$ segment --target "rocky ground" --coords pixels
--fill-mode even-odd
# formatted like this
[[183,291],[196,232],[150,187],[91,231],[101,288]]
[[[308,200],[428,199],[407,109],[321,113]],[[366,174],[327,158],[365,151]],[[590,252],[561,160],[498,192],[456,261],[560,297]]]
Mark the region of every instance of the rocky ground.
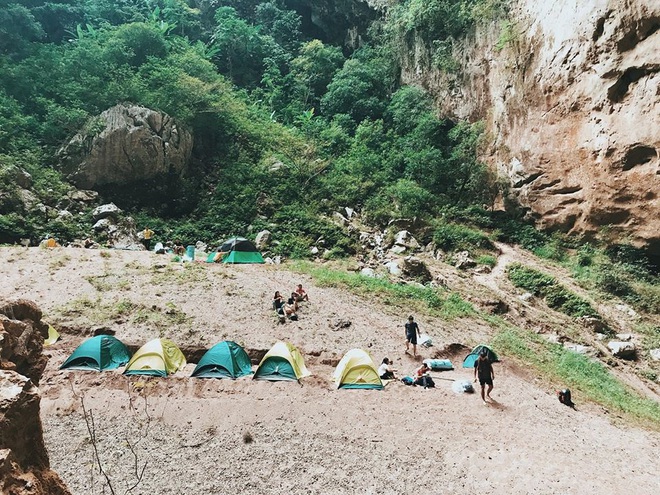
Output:
[[[310,278],[273,265],[233,266],[171,263],[168,257],[141,252],[53,249],[0,248],[0,272],[6,293],[34,300],[44,312],[44,320],[57,325],[63,339],[45,351],[50,359],[40,385],[45,439],[52,465],[74,494],[110,492],[94,458],[95,447],[115,493],[153,494],[296,493],[475,493],[653,493],[656,489],[660,434],[626,425],[601,407],[578,401],[577,412],[558,403],[553,387],[505,357],[495,368],[495,402],[485,407],[477,395],[458,395],[451,390],[452,379],[470,378],[470,372],[459,368],[466,348],[488,338],[490,329],[474,321],[418,317],[422,331],[432,336],[435,346],[421,351],[424,358],[448,348],[457,370],[436,374],[437,389],[425,390],[391,382],[383,391],[335,390],[331,378],[334,365],[347,349],[363,347],[378,361],[388,355],[402,372],[410,373],[419,363],[403,353],[403,323],[408,312],[380,300],[358,297],[345,290],[314,286]],[[301,348],[312,375],[301,384],[191,379],[192,363],[169,379],[128,378],[115,371],[103,373],[59,371],[58,367],[82,340],[102,328],[133,347],[159,336],[173,339],[190,357],[224,339],[236,340],[257,356],[281,338]],[[431,269],[476,304],[498,298],[510,305],[510,317],[542,326],[557,324],[553,315],[541,316],[541,309],[517,300],[496,267],[492,276],[463,274],[439,264]],[[278,325],[270,306],[274,290],[289,291],[300,281],[308,290],[311,301],[301,309],[299,321]]]

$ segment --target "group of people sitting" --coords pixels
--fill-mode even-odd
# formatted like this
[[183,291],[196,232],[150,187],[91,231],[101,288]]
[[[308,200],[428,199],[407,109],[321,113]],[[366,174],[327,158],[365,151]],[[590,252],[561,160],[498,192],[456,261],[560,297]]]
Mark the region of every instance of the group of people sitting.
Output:
[[[436,387],[430,374],[431,370],[427,363],[422,363],[422,365],[415,370],[411,385],[418,385],[424,387],[424,389]],[[380,378],[384,380],[398,380],[397,374],[398,370],[392,367],[393,363],[389,358],[385,357],[379,367],[377,372]]]
[[298,319],[297,311],[298,312],[300,302],[308,302],[309,298],[301,283],[298,284],[295,290],[291,292],[290,297],[285,299],[279,291],[275,292],[273,300],[273,308],[276,312],[280,323],[284,323],[287,318],[293,321],[299,320]]

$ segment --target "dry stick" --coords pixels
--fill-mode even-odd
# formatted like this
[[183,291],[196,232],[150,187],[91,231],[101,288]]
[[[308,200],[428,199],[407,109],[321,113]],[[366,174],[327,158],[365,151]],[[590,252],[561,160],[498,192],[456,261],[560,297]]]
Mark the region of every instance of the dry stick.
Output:
[[84,404],[84,397],[82,394],[80,397],[84,417],[90,437],[100,474],[101,474],[105,477],[107,485],[112,495],[116,495],[115,494],[110,478],[104,470],[100,460],[97,444],[95,432],[95,428],[92,411],[91,410],[87,411]]
[[[139,485],[141,482],[148,463],[146,460],[142,468],[141,472],[138,472],[138,456],[134,449],[134,447],[127,438],[125,440],[134,458],[134,472],[137,479],[134,485],[130,487],[125,491],[124,495],[126,495]],[[136,446],[139,441],[136,442]]]

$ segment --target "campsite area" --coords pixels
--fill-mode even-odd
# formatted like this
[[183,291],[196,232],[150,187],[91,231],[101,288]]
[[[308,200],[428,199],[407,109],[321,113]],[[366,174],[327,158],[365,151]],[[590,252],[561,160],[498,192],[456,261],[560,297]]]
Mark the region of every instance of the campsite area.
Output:
[[[146,252],[104,251],[64,248],[50,250],[2,247],[0,270],[7,293],[34,300],[44,312],[44,319],[58,328],[62,339],[44,351],[51,358],[40,385],[43,428],[51,463],[74,494],[110,493],[93,457],[95,448],[115,493],[191,494],[299,494],[500,493],[570,494],[617,493],[645,494],[657,491],[660,433],[629,424],[602,408],[575,397],[577,412],[557,402],[555,387],[503,355],[495,366],[494,404],[484,405],[477,394],[456,394],[451,390],[452,379],[471,379],[472,372],[459,366],[472,345],[489,340],[489,327],[466,317],[450,321],[416,314],[421,330],[432,337],[434,346],[419,352],[425,359],[443,353],[454,362],[455,370],[436,374],[436,388],[426,390],[393,381],[382,390],[336,390],[331,377],[335,365],[348,349],[364,348],[378,364],[384,356],[390,357],[401,374],[410,374],[420,363],[404,353],[404,324],[408,312],[375,297],[357,295],[345,289],[316,285],[310,276],[297,273],[285,265],[229,265],[171,262],[170,257]],[[134,350],[148,340],[162,336],[176,342],[187,356],[197,356],[221,340],[233,340],[243,346],[252,357],[261,355],[280,339],[299,348],[312,375],[299,383],[189,378],[196,364],[190,360],[184,369],[167,378],[125,377],[120,370],[101,373],[59,370],[59,366],[86,337],[110,331]],[[289,291],[302,282],[311,299],[299,312],[300,320],[278,324],[270,303],[275,290]],[[497,279],[480,282],[470,275],[449,282],[456,287],[473,287],[474,292],[489,292]],[[87,421],[93,420],[95,441],[91,441]]]

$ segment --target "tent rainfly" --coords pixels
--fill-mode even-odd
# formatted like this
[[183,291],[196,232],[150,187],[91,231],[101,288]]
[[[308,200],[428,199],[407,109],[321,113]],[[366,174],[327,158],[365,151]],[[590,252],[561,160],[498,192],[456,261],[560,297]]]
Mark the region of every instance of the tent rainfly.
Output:
[[146,343],[137,351],[128,364],[124,372],[127,375],[148,375],[164,377],[174,373],[186,365],[186,359],[178,347],[171,341],[167,339],[155,339]]
[[297,348],[291,344],[280,341],[275,344],[266,354],[262,359],[253,377],[256,380],[281,381],[296,381],[311,374],[305,367],[303,356]]
[[224,341],[215,345],[204,354],[197,365],[191,376],[201,378],[228,378],[235,379],[252,373],[251,363],[249,357],[243,348],[235,342],[229,341]]
[[62,364],[61,369],[95,370],[99,371],[115,369],[127,363],[130,358],[130,353],[124,344],[115,337],[108,335],[99,335],[86,340],[78,346],[67,360]]
[[333,377],[338,388],[357,389],[383,389],[383,383],[378,375],[377,370],[371,358],[368,353],[361,349],[352,349],[345,354],[338,364],[333,374]]
[[227,240],[220,246],[219,251],[225,253],[227,253],[222,260],[223,263],[264,263],[264,260],[261,254],[252,242],[242,237],[234,237]]
[[488,358],[491,363],[500,361],[495,352],[489,347],[483,344],[479,344],[467,355],[463,362],[463,368],[474,368],[474,365],[480,354],[483,348],[486,350]]

